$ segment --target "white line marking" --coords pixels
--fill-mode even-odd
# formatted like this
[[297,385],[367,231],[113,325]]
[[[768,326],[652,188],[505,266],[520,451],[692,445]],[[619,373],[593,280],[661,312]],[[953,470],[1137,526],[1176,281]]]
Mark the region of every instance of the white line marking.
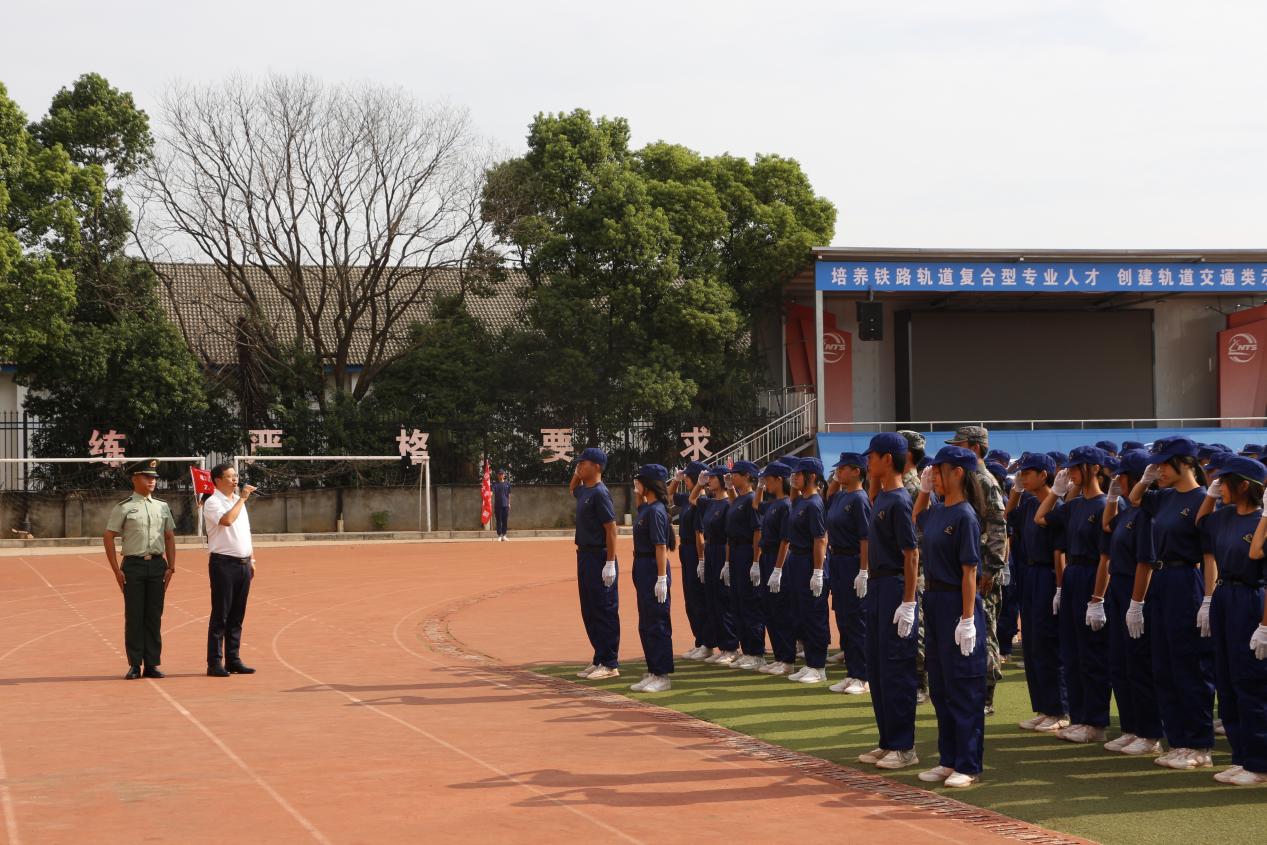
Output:
[[8,777],[3,758],[2,747],[0,747],[0,803],[3,807],[8,844],[13,845],[20,845],[21,841],[18,830],[16,812],[8,784]]

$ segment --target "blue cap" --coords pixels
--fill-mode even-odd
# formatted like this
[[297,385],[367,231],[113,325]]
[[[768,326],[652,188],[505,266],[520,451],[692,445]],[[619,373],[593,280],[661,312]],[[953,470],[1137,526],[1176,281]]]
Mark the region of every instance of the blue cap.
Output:
[[645,480],[667,481],[668,477],[668,471],[663,465],[657,464],[648,464],[640,467],[634,477]]
[[1241,449],[1238,454],[1242,456],[1256,457],[1263,452],[1263,445],[1246,443]]
[[1139,441],[1128,440],[1123,442],[1121,451],[1134,450],[1142,450],[1146,448],[1144,443]]
[[1090,464],[1104,466],[1107,456],[1101,448],[1094,446],[1080,446],[1074,448],[1068,455],[1065,462],[1061,464],[1062,468],[1068,468],[1084,464]]
[[1222,461],[1220,477],[1224,477],[1228,475],[1238,475],[1261,485],[1267,480],[1267,466],[1254,459],[1241,456],[1230,456]]
[[684,474],[693,479],[697,480],[701,474],[708,471],[708,467],[705,463],[698,461],[692,461],[685,467]]
[[1225,447],[1220,444],[1210,443],[1203,443],[1198,445],[1197,455],[1198,459],[1204,462],[1217,453],[1225,451]]
[[819,478],[825,477],[824,467],[820,459],[813,457],[804,457],[799,459],[794,471],[805,473],[813,473]]
[[583,450],[577,459],[578,461],[589,461],[598,464],[601,468],[605,468],[608,460],[607,455],[602,449],[595,447],[590,447]]
[[773,461],[760,471],[760,478],[771,477],[777,477],[785,479],[790,478],[792,471],[791,467],[786,464],[779,461]]
[[1205,471],[1216,474],[1221,472],[1224,463],[1234,457],[1241,457],[1230,451],[1228,452],[1216,452],[1209,457],[1204,464]]
[[905,458],[908,452],[908,440],[900,434],[884,432],[873,435],[868,448],[868,453],[885,454],[892,455],[895,459],[895,464],[897,458]]
[[832,467],[837,468],[847,466],[852,466],[862,468],[866,467],[866,459],[862,454],[854,452],[841,452],[838,460]]
[[1003,450],[996,449],[989,451],[986,455],[985,459],[987,463],[994,462],[1004,467],[1011,463],[1011,457],[1009,453]]
[[800,459],[792,455],[786,455],[774,460],[774,463],[779,463],[788,467],[794,471]]
[[1120,456],[1117,456],[1106,454],[1104,462],[1102,466],[1111,472],[1115,473],[1119,471],[1121,463]]
[[942,447],[937,453],[932,460],[933,465],[949,464],[953,466],[957,466],[969,471],[978,467],[978,458],[975,452],[960,446],[947,445]]
[[1046,452],[1046,454],[1053,460],[1056,466],[1062,466],[1068,459],[1067,453],[1057,450]]
[[730,473],[730,468],[722,464],[717,464],[708,468],[707,473],[710,477],[723,478]]
[[1118,444],[1113,441],[1109,440],[1102,440],[1096,442],[1094,445],[1098,448],[1106,452],[1110,452],[1115,453],[1119,452]]
[[1046,472],[1049,476],[1054,478],[1056,471],[1056,463],[1049,454],[1038,452],[1027,452],[1022,455],[1018,464],[1018,471],[1033,470]]
[[986,469],[991,473],[1002,488],[1006,485],[1007,471],[1003,465],[994,461],[987,461],[985,465]]
[[738,461],[733,464],[731,468],[731,473],[746,475],[752,478],[756,478],[759,474],[760,470],[754,462],[746,461]]
[[1147,450],[1139,449],[1124,450],[1120,455],[1118,471],[1137,480],[1142,476],[1149,463]]
[[1156,464],[1163,463],[1174,458],[1185,457],[1196,457],[1197,449],[1196,443],[1192,439],[1180,436],[1180,437],[1163,438],[1155,441],[1149,454],[1149,464]]

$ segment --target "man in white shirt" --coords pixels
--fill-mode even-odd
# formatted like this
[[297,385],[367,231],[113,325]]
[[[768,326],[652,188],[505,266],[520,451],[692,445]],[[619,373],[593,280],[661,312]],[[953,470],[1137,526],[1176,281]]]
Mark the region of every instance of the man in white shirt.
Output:
[[[207,674],[214,677],[226,677],[232,674],[252,674],[256,670],[242,663],[239,655],[244,615],[255,568],[249,518],[245,505],[255,489],[251,484],[243,486],[240,496],[237,491],[238,479],[236,469],[230,464],[222,464],[212,467],[211,474],[216,490],[204,501],[203,512],[210,550],[209,571],[212,605],[208,631]],[[224,661],[222,665],[222,644]]]

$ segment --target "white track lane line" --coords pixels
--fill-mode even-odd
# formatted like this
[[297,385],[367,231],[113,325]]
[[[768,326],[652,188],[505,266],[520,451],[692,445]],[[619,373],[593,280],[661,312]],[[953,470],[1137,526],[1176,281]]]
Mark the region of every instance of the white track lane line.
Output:
[[[396,723],[415,733],[511,782],[607,831],[621,840],[639,845],[643,845],[642,841],[570,804],[560,801],[551,795],[501,769],[493,764],[414,724],[342,690],[331,688],[329,683],[299,669],[282,657],[278,648],[278,641],[284,632],[297,623],[317,613],[325,613],[333,609],[373,599],[400,594],[400,589],[371,596],[367,596],[327,607],[296,618],[279,630],[273,638],[272,648],[275,658],[293,672],[315,684],[324,686],[354,703]],[[417,610],[424,610],[443,605],[454,599],[450,598],[427,605]]]

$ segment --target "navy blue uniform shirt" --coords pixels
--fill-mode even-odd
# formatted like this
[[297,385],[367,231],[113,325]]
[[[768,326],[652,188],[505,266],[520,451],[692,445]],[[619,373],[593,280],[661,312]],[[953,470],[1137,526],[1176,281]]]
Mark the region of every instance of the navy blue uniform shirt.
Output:
[[1152,517],[1154,543],[1159,561],[1183,561],[1189,563],[1199,563],[1202,556],[1200,533],[1196,524],[1196,516],[1205,497],[1205,487],[1198,487],[1186,493],[1181,493],[1172,488],[1146,492],[1141,503],[1141,508]]
[[[1054,565],[1054,554],[1058,541],[1066,532],[1050,525],[1042,526],[1036,523],[1034,518],[1040,504],[1037,497],[1027,493],[1013,512],[1017,519],[1027,564]],[[1063,504],[1059,503],[1048,516],[1049,524],[1052,516],[1064,508]]]
[[697,528],[703,532],[705,542],[709,544],[726,544],[726,514],[729,504],[727,498],[717,499],[710,499],[701,494],[695,505],[696,512]]
[[752,506],[755,493],[750,492],[745,494],[737,496],[728,506],[725,518],[726,534],[729,541],[751,546],[759,521],[759,516],[757,512]]
[[510,503],[511,483],[508,481],[504,482],[493,482],[491,486],[495,507],[509,507]]
[[950,506],[938,504],[925,509],[917,519],[924,536],[923,563],[926,578],[949,584],[961,584],[964,565],[975,565],[980,575],[980,523],[974,510],[966,501]]
[[1218,577],[1250,582],[1262,582],[1264,560],[1253,560],[1249,558],[1249,551],[1254,532],[1263,514],[1261,508],[1247,515],[1238,514],[1235,507],[1227,507],[1207,515],[1200,524],[1203,551],[1212,554],[1216,560]]
[[1119,501],[1119,511],[1110,524],[1111,532],[1101,532],[1101,554],[1108,554],[1110,576],[1133,576],[1139,563],[1153,563],[1156,559],[1153,541],[1151,518],[1140,508],[1128,506],[1123,508],[1120,503],[1130,501],[1123,496]]
[[673,497],[674,504],[679,510],[678,514],[679,526],[679,537],[685,542],[690,543],[694,549],[696,525],[695,521],[696,515],[695,508],[689,504],[689,493],[676,493]]
[[821,496],[815,493],[809,496],[802,496],[792,505],[788,520],[787,535],[790,547],[807,552],[811,552],[815,539],[825,537],[827,532],[824,508]]
[[601,482],[593,486],[580,485],[573,492],[577,500],[576,515],[575,543],[579,546],[605,546],[606,542],[605,525],[615,521],[614,505],[606,485]]
[[1049,512],[1046,518],[1048,526],[1064,534],[1063,540],[1057,538],[1057,546],[1071,556],[1087,561],[1093,559],[1098,563],[1100,551],[1100,536],[1103,532],[1102,517],[1107,498],[1103,494],[1091,499],[1080,496]]
[[656,545],[667,546],[671,526],[667,511],[660,501],[640,505],[633,529],[634,556],[654,556]]
[[837,554],[857,555],[860,550],[860,542],[866,539],[871,510],[870,499],[863,489],[850,492],[841,490],[829,497],[827,508],[827,525],[829,542],[833,552]]
[[912,500],[905,488],[900,487],[894,490],[881,492],[873,503],[868,528],[868,568],[871,575],[901,575],[904,571],[904,551],[917,548],[915,530],[912,518]]
[[763,500],[761,508],[761,548],[766,549],[776,549],[787,536],[787,524],[790,513],[790,501],[786,496],[778,499],[771,499]]

